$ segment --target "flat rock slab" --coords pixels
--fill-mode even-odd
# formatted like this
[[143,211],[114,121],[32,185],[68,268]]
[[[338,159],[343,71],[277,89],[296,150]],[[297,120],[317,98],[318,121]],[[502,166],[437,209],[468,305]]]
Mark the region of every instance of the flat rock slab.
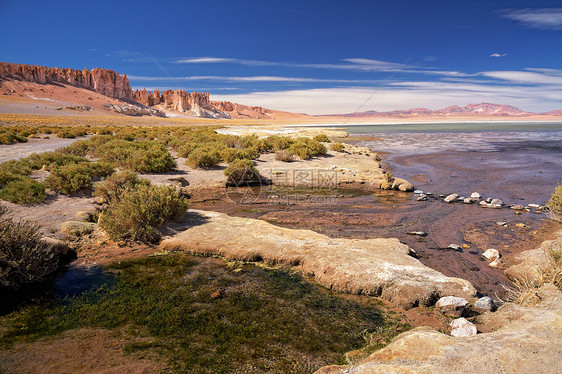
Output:
[[269,264],[283,264],[290,265],[312,277],[321,285],[339,292],[380,296],[406,308],[421,304],[429,305],[435,302],[440,296],[451,295],[468,298],[475,294],[475,290],[471,283],[463,279],[448,277],[423,265],[420,261],[410,256],[410,248],[395,239],[336,239],[308,230],[297,230],[278,227],[261,220],[233,217],[220,213],[196,210],[191,210],[184,216],[186,224],[169,228],[177,231],[161,243],[164,250],[180,250],[196,254],[215,255],[230,259],[246,261],[263,261]]

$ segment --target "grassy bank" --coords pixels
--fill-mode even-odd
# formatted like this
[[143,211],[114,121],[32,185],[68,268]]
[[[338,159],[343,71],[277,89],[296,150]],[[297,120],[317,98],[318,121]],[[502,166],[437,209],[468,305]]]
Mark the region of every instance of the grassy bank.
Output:
[[0,334],[3,349],[8,349],[15,341],[32,341],[42,337],[54,338],[62,332],[83,327],[94,327],[110,329],[124,329],[133,337],[143,337],[142,343],[130,343],[124,347],[124,353],[150,353],[162,357],[172,372],[310,372],[330,363],[344,363],[345,352],[363,347],[367,344],[365,337],[375,335],[377,344],[383,344],[405,328],[387,317],[375,300],[367,298],[353,299],[336,294],[306,281],[302,276],[279,269],[267,269],[253,265],[227,262],[218,259],[176,254],[115,263],[109,267],[119,274],[110,285],[77,296],[34,305],[0,318],[0,324],[5,327]]

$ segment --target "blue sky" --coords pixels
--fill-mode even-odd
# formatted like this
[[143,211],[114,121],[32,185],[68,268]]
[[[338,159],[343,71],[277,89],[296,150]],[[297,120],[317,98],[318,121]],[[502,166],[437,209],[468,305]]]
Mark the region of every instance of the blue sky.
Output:
[[370,110],[382,111],[415,107],[440,108],[450,105],[489,102],[513,105],[525,110],[540,111],[562,109],[562,1],[431,0],[353,1],[292,1],[146,1],[20,1],[0,0],[0,61],[77,68],[105,67],[128,75],[133,88],[202,90],[209,91],[212,98],[277,109],[316,114],[341,113]]

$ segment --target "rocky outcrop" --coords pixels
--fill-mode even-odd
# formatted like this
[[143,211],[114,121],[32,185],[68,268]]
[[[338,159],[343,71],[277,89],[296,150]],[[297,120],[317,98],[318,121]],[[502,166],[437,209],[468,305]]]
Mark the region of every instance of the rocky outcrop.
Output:
[[157,90],[153,91],[142,90],[134,90],[133,96],[134,100],[139,103],[146,106],[154,106],[158,105],[161,109],[183,113],[188,113],[199,117],[212,118],[231,118],[228,114],[213,106],[210,101],[208,92],[187,92],[183,90],[168,90],[161,92]]
[[562,292],[551,285],[541,290],[544,302],[534,308],[525,308],[512,304],[506,304],[494,313],[486,313],[487,317],[496,320],[502,326],[497,331],[466,337],[455,337],[444,334],[430,327],[419,327],[397,336],[389,346],[372,354],[365,360],[356,364],[347,366],[329,366],[318,370],[316,374],[339,373],[427,373],[444,374],[457,373],[461,374],[478,373],[510,373],[519,374],[535,373],[552,374],[562,372],[562,362],[560,358],[562,354]]
[[158,110],[144,106],[125,104],[117,105],[119,104],[108,104],[103,106],[117,113],[132,116],[138,116],[149,115],[154,116],[165,117],[165,114]]
[[55,68],[33,65],[28,65],[0,62],[0,79],[15,79],[42,84],[51,83],[62,83],[87,89],[114,98],[130,100],[134,97],[126,73],[122,76],[111,70],[97,68],[91,69],[77,70],[70,68]]
[[181,250],[196,254],[213,255],[235,260],[250,261],[263,261],[268,264],[281,264],[290,265],[311,276],[321,285],[339,292],[379,296],[405,308],[420,304],[431,305],[441,296],[448,295],[470,298],[476,293],[470,282],[457,278],[448,277],[423,265],[420,261],[411,256],[411,249],[396,239],[336,239],[308,230],[297,230],[278,227],[261,220],[233,217],[220,213],[192,210],[186,215],[184,224],[175,228],[177,232],[162,242],[161,246],[168,250]]

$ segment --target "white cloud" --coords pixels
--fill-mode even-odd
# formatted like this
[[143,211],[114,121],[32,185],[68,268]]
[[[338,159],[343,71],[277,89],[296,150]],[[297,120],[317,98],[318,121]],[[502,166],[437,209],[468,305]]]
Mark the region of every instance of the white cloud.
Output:
[[273,109],[314,114],[348,113],[371,110],[384,111],[417,107],[425,107],[433,110],[452,105],[465,105],[471,103],[488,102],[513,105],[523,110],[542,112],[560,108],[562,100],[562,87],[554,87],[550,89],[516,86],[493,86],[481,84],[451,83],[443,82],[403,82],[383,89],[364,87],[355,87],[297,90],[270,92],[255,92],[246,94],[230,95],[212,95],[212,100],[224,100],[249,105],[257,105]]
[[511,82],[512,83],[538,85],[536,84],[549,85],[562,85],[562,76],[557,76],[535,72],[527,71],[489,71],[480,73],[480,75],[493,78]]
[[191,63],[218,63],[235,62],[235,59],[226,58],[208,57],[198,57],[196,58],[188,58],[175,60],[176,63],[188,64]]
[[171,81],[189,81],[204,80],[213,81],[236,82],[281,82],[304,83],[358,83],[365,84],[378,83],[378,80],[357,80],[335,79],[329,79],[293,77],[273,76],[185,76],[181,77],[149,76],[134,76],[128,76],[129,81],[160,81],[164,82]]
[[539,29],[552,30],[562,30],[562,8],[545,8],[541,9],[532,9],[510,10],[504,10],[502,13],[503,17],[517,21],[528,27]]
[[498,53],[494,53],[489,56],[492,57],[498,58],[507,56],[507,53],[502,54]]

